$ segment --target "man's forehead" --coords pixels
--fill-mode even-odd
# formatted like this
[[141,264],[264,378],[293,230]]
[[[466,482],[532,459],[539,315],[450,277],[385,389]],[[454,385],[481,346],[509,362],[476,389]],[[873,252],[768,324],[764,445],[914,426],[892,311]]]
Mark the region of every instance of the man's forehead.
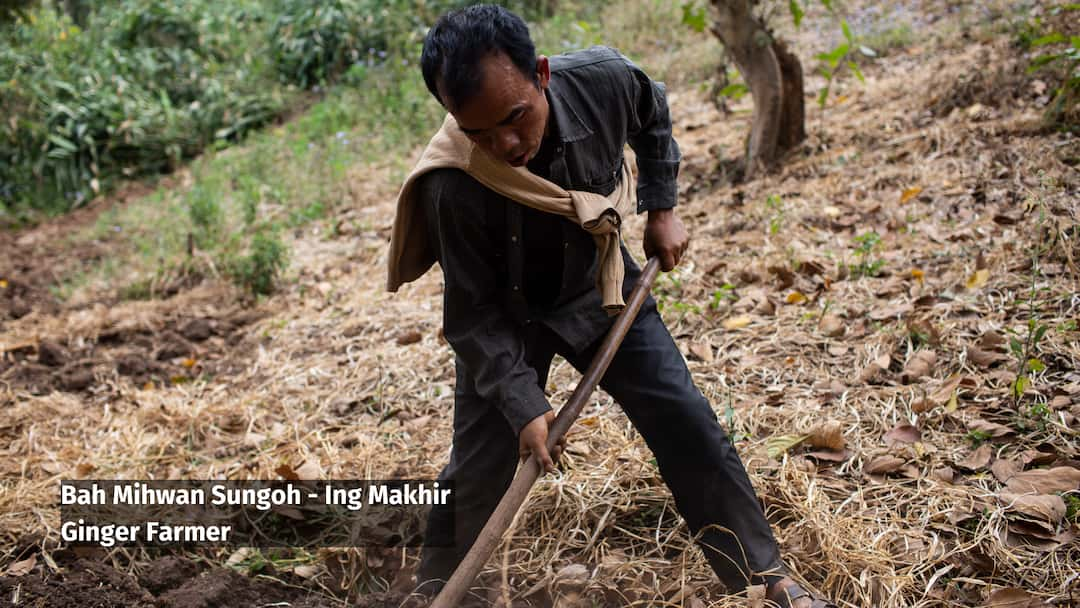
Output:
[[525,77],[503,53],[493,53],[477,64],[480,77],[479,86],[465,102],[448,107],[462,129],[468,131],[484,130],[496,126],[522,107],[527,106],[530,99],[530,92],[535,88],[532,80]]

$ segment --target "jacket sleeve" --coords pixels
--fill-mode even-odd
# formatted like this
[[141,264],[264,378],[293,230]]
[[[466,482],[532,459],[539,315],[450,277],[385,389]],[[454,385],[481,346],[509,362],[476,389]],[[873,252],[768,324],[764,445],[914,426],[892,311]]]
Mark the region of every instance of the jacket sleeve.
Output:
[[672,125],[663,83],[654,81],[632,62],[624,57],[625,66],[629,74],[627,86],[629,107],[627,131],[629,144],[637,156],[638,179],[637,192],[639,213],[647,210],[672,208],[676,205],[677,193],[677,177],[681,156],[677,143],[672,136]]
[[444,273],[444,334],[474,383],[475,391],[504,414],[515,433],[536,417],[552,409],[538,382],[537,373],[526,363],[523,331],[504,311],[497,286],[496,243],[486,224],[487,215],[485,201],[495,195],[461,170],[443,169],[424,175],[419,184],[420,207],[424,210],[429,238]]

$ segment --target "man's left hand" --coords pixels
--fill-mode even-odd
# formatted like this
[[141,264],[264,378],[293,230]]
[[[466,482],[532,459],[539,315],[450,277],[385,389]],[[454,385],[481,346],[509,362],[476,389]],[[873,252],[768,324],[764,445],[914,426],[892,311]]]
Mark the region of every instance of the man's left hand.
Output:
[[679,262],[689,243],[689,236],[682,222],[672,209],[649,210],[644,235],[644,251],[647,258],[655,257],[659,258],[661,270],[666,272],[672,270]]

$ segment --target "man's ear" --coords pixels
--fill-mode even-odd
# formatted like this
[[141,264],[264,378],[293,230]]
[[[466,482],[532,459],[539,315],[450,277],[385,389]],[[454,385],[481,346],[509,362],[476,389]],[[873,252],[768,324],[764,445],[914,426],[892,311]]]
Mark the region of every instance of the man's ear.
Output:
[[536,63],[536,72],[537,82],[541,90],[545,90],[547,88],[550,81],[550,67],[548,58],[543,55],[538,55]]

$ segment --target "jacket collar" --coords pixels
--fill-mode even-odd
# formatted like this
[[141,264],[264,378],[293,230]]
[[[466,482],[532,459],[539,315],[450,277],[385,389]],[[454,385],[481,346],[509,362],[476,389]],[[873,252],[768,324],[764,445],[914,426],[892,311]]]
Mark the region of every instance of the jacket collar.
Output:
[[546,92],[549,105],[549,119],[552,123],[554,134],[564,143],[579,141],[590,136],[594,133],[583,121],[566,94],[563,81],[558,72],[553,71]]

